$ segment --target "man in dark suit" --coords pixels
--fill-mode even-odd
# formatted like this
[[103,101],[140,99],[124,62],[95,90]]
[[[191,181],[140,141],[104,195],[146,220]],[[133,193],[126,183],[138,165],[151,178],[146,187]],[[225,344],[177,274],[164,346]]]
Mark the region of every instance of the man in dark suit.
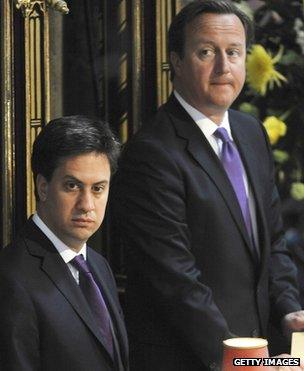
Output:
[[0,369],[4,371],[64,370],[83,371],[123,371],[128,370],[128,348],[124,321],[118,299],[115,282],[110,267],[104,258],[86,245],[86,241],[100,226],[103,220],[109,191],[111,173],[115,170],[119,147],[107,124],[80,116],[71,116],[53,120],[43,128],[34,143],[32,158],[32,168],[36,187],[37,211],[27,222],[15,240],[0,252]]
[[246,49],[252,37],[252,25],[249,19],[229,1],[204,0],[190,3],[174,18],[169,31],[169,51],[174,92],[150,123],[144,126],[127,145],[123,152],[113,190],[113,216],[118,222],[126,257],[127,281],[126,305],[127,309],[126,318],[130,341],[130,370],[147,371],[191,371],[221,369],[222,341],[233,336],[252,337],[267,337],[270,311],[277,327],[283,324],[285,331],[303,329],[304,316],[299,303],[294,267],[286,250],[283,235],[278,193],[274,183],[274,169],[268,138],[262,126],[254,117],[229,109],[244,85]]

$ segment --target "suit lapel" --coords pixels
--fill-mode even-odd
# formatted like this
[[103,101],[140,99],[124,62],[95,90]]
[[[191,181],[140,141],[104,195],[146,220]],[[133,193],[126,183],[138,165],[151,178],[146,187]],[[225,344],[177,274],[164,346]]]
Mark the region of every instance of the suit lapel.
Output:
[[252,245],[245,225],[240,207],[236,196],[231,184],[221,163],[211,146],[199,128],[188,114],[177,101],[174,96],[171,96],[168,102],[166,109],[171,117],[173,124],[176,129],[177,135],[187,140],[187,149],[190,154],[199,164],[213,182],[222,196],[250,252],[253,258]]
[[[263,210],[263,202],[262,197],[263,191],[261,182],[258,176],[259,172],[259,164],[256,159],[255,151],[250,144],[250,142],[246,139],[248,136],[248,132],[246,136],[246,125],[239,121],[237,121],[230,117],[230,122],[231,126],[232,134],[240,153],[246,172],[253,194],[255,200],[257,221],[258,223],[259,241],[265,241],[264,230],[265,232],[266,218]],[[260,243],[262,259],[260,260],[264,261],[263,256],[265,253],[263,246],[266,246],[266,243]]]
[[118,341],[121,358],[124,362],[127,358],[127,351],[126,351],[128,347],[127,342],[127,336],[125,328],[121,314],[119,312],[118,306],[114,298],[112,291],[108,283],[108,279],[104,271],[104,264],[98,264],[98,260],[92,259],[92,255],[93,251],[88,247],[88,261],[93,273],[95,279],[102,292],[105,301],[108,309],[110,313],[117,341]]
[[[98,330],[95,319],[93,317],[84,296],[81,291],[81,290],[72,276],[67,265],[63,260],[58,252],[51,242],[30,219],[26,225],[24,236],[28,241],[29,239],[31,243],[27,243],[28,250],[31,255],[38,257],[42,259],[41,268],[51,280],[77,313],[81,319],[95,336],[106,350],[103,338]],[[111,359],[110,354],[108,359]]]

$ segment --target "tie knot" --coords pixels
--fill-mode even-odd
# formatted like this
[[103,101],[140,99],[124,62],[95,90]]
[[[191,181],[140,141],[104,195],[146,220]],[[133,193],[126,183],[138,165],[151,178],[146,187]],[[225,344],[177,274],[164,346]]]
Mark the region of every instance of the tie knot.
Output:
[[82,254],[75,256],[70,262],[79,272],[86,273],[90,273],[89,267],[88,266]]
[[222,142],[226,143],[231,141],[231,140],[226,129],[224,128],[218,128],[214,133],[214,135],[218,138],[222,140]]

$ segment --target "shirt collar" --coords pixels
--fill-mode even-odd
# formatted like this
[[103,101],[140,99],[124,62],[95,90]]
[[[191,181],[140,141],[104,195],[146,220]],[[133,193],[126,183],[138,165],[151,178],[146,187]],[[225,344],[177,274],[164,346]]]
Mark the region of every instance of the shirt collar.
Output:
[[82,254],[85,260],[86,260],[87,254],[87,250],[86,243],[83,245],[79,252],[76,252],[70,248],[56,236],[42,220],[36,212],[33,216],[32,219],[33,221],[46,236],[53,244],[65,262],[65,263],[69,263],[75,256]]
[[176,98],[182,106],[195,122],[199,127],[207,139],[213,135],[216,130],[220,127],[222,127],[226,129],[231,140],[232,138],[230,125],[228,111],[225,112],[222,122],[219,126],[201,112],[199,111],[184,100],[178,92],[174,89],[174,94]]

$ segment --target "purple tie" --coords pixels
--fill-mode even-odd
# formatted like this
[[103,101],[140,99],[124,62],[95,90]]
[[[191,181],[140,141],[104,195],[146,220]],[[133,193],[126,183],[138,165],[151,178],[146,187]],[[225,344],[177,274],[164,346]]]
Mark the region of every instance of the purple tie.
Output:
[[253,240],[253,236],[251,220],[248,199],[245,188],[243,176],[243,171],[242,164],[239,153],[232,141],[229,137],[226,128],[219,128],[215,131],[214,135],[222,141],[221,161],[236,194],[243,216],[247,230],[249,234],[251,242]]
[[105,341],[106,347],[109,353],[113,357],[113,341],[110,322],[110,316],[100,290],[97,285],[82,254],[72,259],[70,263],[79,271],[79,284],[82,291],[93,313]]

